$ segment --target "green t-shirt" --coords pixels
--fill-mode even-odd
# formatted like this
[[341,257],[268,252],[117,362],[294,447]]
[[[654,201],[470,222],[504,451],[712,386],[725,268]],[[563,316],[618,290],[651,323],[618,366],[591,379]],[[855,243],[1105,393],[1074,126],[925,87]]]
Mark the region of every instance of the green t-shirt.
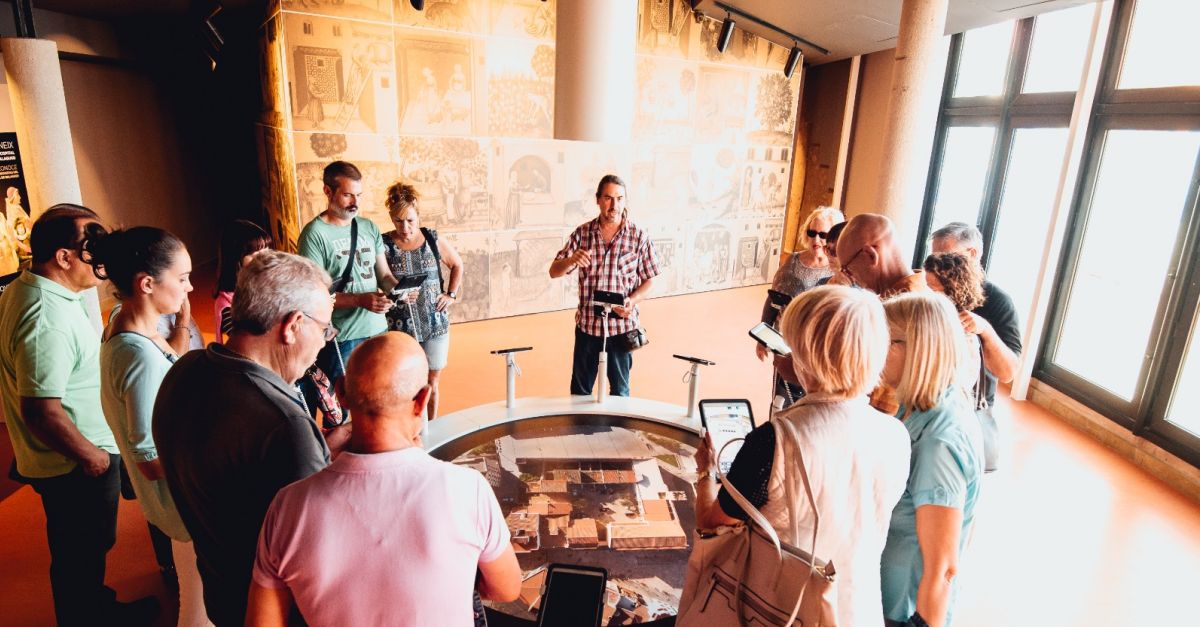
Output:
[[119,453],[115,440],[101,409],[99,356],[100,340],[88,316],[82,296],[53,281],[26,271],[0,295],[0,394],[19,473],[27,477],[42,478],[66,475],[76,467],[76,462],[49,448],[29,431],[20,412],[20,398],[59,398],[67,414],[83,436],[94,445],[110,453]]
[[[327,271],[332,279],[336,280],[341,277],[348,261],[351,233],[351,225],[339,227],[328,224],[318,216],[305,226],[299,237],[299,253],[315,262]],[[359,226],[353,267],[348,285],[342,291],[349,293],[364,293],[377,291],[376,260],[384,251],[380,230],[372,221],[356,217]],[[334,310],[332,321],[339,332],[338,340],[353,340],[373,337],[387,331],[386,315],[361,308],[348,308]]]

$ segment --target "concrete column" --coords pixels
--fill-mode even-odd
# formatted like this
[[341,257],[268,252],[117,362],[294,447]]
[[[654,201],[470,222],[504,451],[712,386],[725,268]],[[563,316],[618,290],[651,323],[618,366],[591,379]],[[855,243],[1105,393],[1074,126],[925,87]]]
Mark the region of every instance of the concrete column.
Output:
[[636,68],[637,0],[557,0],[555,97],[554,108],[554,139],[623,143],[630,142],[636,93]]
[[[0,45],[17,135],[20,143],[22,163],[32,216],[35,220],[46,209],[58,203],[83,203],[69,123],[57,44],[53,41],[29,38],[6,38],[0,38]],[[98,332],[101,328],[100,309],[96,290],[92,289],[83,294]]]
[[905,248],[905,258],[911,258],[916,237],[935,131],[949,42],[944,33],[948,0],[905,0],[903,4],[893,71],[890,101],[884,136],[884,161],[881,165],[879,184],[878,204],[874,212],[888,216],[895,222],[898,242]]

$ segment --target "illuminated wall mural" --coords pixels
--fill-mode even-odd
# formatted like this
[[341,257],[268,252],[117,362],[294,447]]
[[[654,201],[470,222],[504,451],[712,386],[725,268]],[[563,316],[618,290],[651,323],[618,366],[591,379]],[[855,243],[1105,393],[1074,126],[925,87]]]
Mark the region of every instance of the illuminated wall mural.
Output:
[[427,2],[424,12],[414,11],[407,0],[283,0],[262,29],[263,107],[258,133],[264,177],[264,198],[275,235],[287,248],[307,221],[324,209],[320,170],[333,159],[353,161],[365,174],[361,214],[391,231],[382,196],[387,185],[400,178],[418,187],[423,224],[437,229],[462,252],[467,270],[460,304],[452,310],[454,321],[476,320],[575,307],[575,277],[549,280],[545,270],[573,227],[595,216],[594,185],[605,172],[626,178],[631,218],[650,232],[664,263],[655,295],[681,294],[768,282],[778,260],[786,202],[799,76],[786,80],[780,72],[787,50],[739,31],[725,55],[715,51],[716,23],[696,24],[685,0],[640,0],[633,141],[618,145],[553,140],[555,3],[538,0],[444,0]]

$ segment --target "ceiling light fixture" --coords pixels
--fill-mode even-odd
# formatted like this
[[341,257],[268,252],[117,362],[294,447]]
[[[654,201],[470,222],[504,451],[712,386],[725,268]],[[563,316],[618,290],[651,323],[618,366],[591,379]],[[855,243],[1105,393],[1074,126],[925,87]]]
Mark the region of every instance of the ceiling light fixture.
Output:
[[719,10],[727,13],[718,40],[718,50],[723,52],[728,45],[728,35],[731,34],[733,21],[731,16],[736,15],[740,19],[748,20],[752,25],[757,25],[782,35],[792,42],[792,47],[804,46],[824,55],[830,55],[831,51],[813,42],[781,28],[767,21],[757,17],[739,8],[731,6],[720,0],[712,0],[712,4]]
[[722,24],[717,40],[717,49],[720,53],[724,53],[728,49],[732,36],[735,24],[731,16],[727,15]]
[[783,70],[785,77],[789,79],[791,78],[797,66],[802,58],[802,54],[800,48],[794,44],[790,51],[785,63]]

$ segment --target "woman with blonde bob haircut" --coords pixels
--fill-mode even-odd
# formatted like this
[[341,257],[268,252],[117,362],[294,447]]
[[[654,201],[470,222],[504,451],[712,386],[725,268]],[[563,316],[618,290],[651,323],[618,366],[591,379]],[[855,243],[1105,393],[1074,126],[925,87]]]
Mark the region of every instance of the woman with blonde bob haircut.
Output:
[[[823,286],[802,293],[785,309],[782,325],[796,371],[808,394],[748,435],[727,473],[730,483],[771,522],[784,542],[808,548],[816,516],[804,495],[800,463],[811,482],[820,520],[816,547],[819,558],[832,561],[838,573],[838,625],[878,625],[881,604],[879,566],[891,512],[903,492],[908,465],[908,437],[901,423],[869,406],[865,393],[878,382],[887,351],[888,328],[882,307],[874,294],[842,286]],[[706,528],[736,524],[749,518],[723,487],[719,492],[711,474],[715,455],[708,437],[695,455],[700,478],[696,485],[697,525]]]
[[887,626],[926,625],[941,627],[949,624],[958,563],[973,522],[983,468],[982,439],[972,406],[962,389],[955,384],[959,363],[965,351],[965,340],[952,304],[943,295],[931,293],[908,293],[884,302],[891,335],[883,381],[895,389],[900,406],[897,416],[902,420],[911,440],[911,458],[907,486],[892,515],[881,567],[883,606]]

